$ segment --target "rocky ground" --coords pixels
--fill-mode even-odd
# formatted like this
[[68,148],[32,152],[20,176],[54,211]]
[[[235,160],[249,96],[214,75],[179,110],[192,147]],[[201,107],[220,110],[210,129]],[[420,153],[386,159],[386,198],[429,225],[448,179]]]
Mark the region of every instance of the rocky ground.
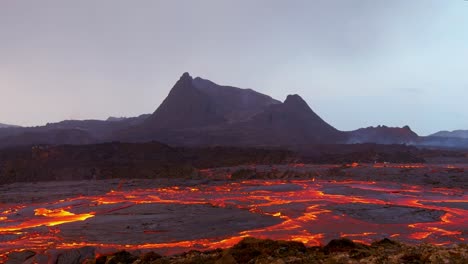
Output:
[[387,182],[413,184],[423,186],[450,188],[468,188],[468,164],[406,164],[384,163],[373,164],[365,163],[350,163],[346,164],[335,165],[297,164],[271,165],[242,166],[228,167],[212,169],[210,173],[216,178],[230,173],[233,179],[283,179],[306,178],[312,178],[324,180],[334,180],[338,181],[347,180],[354,180],[376,182]]
[[[288,165],[251,165],[202,170],[193,177],[170,179],[123,179],[26,183],[16,183],[0,186],[0,262],[8,260],[7,264],[92,263],[292,263],[467,263],[467,246],[458,244],[468,240],[467,187],[467,165],[375,164],[315,165],[292,164]],[[299,241],[304,243],[249,239],[238,242],[244,237],[255,237]],[[313,245],[325,245],[331,238],[348,237],[356,241],[337,240],[319,248]],[[372,243],[386,237],[398,240],[402,244],[388,240]],[[74,217],[88,214],[93,216],[80,219]]]
[[0,149],[0,184],[7,184],[17,182],[22,182],[98,180],[121,178],[136,179],[184,178],[199,176],[199,170],[208,168],[231,167],[248,164],[284,164],[297,163],[320,164],[331,164],[338,165],[357,162],[361,163],[388,162],[395,163],[460,164],[468,164],[468,152],[459,150],[443,150],[421,149],[415,147],[400,145],[356,144],[344,145],[308,145],[294,151],[278,149],[266,149],[231,147],[206,147],[202,148],[174,147],[156,142],[142,143],[123,143],[114,142],[101,144],[52,146],[44,145],[28,147],[24,146],[5,149]]
[[426,244],[411,246],[387,239],[380,240],[369,245],[354,242],[348,239],[337,239],[330,241],[326,246],[308,247],[299,242],[266,240],[252,238],[246,238],[230,248],[207,251],[191,251],[181,254],[169,256],[162,256],[154,252],[145,252],[147,253],[121,251],[107,255],[95,256],[93,248],[88,247],[64,251],[48,262],[44,262],[47,258],[32,251],[24,251],[12,253],[6,264],[29,264],[36,263],[77,264],[81,263],[90,264],[168,264],[172,263],[185,264],[193,263],[218,264],[240,264],[244,263],[267,264],[287,264],[317,263],[332,264],[345,263],[349,264],[358,263],[399,263],[432,263],[436,264],[443,263],[463,264],[468,263],[468,248],[466,244],[447,247],[435,246]]

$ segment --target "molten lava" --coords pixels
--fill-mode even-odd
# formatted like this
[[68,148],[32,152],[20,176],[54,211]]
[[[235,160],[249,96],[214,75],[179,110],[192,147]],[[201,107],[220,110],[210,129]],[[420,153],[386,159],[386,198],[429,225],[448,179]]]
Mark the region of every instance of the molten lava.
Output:
[[[385,237],[390,237],[409,242],[427,242],[437,244],[450,244],[463,242],[467,239],[468,221],[468,210],[453,205],[457,203],[466,203],[468,196],[463,189],[430,188],[421,186],[384,182],[350,181],[328,181],[316,179],[303,179],[299,180],[256,180],[208,182],[203,185],[185,187],[181,186],[154,188],[138,188],[131,190],[113,190],[101,195],[72,197],[47,203],[11,205],[0,204],[0,255],[18,249],[46,250],[50,248],[73,248],[87,245],[103,249],[161,249],[165,253],[185,251],[192,248],[199,249],[208,249],[232,246],[245,237],[251,236],[266,238],[300,241],[310,246],[322,244],[331,239],[344,236],[357,241],[368,242]],[[61,235],[61,225],[101,217],[124,209],[145,204],[209,205],[222,208],[236,208],[257,214],[279,219],[279,224],[243,231],[224,237],[207,237],[200,239],[172,241],[161,243],[146,243],[143,235],[139,244],[120,244],[117,238],[114,244],[87,241],[81,237],[63,239]],[[147,235],[162,235],[172,230],[150,228],[142,232]],[[402,169],[423,166],[424,165],[401,165]],[[374,217],[373,213],[380,214],[386,221]],[[356,163],[350,165],[351,169],[361,166]],[[301,164],[296,166],[300,168],[306,166]],[[405,217],[413,221],[408,223]],[[408,212],[415,217],[407,216]]]

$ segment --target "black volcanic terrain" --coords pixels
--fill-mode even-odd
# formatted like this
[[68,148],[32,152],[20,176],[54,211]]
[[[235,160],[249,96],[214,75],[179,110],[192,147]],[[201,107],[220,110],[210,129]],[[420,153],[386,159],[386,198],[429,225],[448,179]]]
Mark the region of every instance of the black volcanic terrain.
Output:
[[166,178],[184,178],[197,177],[199,169],[226,166],[233,166],[252,163],[267,164],[278,164],[294,162],[298,159],[297,155],[291,151],[277,150],[248,149],[224,147],[202,148],[174,148],[157,142],[139,143],[123,143],[113,142],[99,144],[83,145],[40,146],[28,147],[19,147],[0,150],[0,184],[15,182],[25,182],[48,181],[107,179],[120,178],[139,178],[143,179]]
[[[174,178],[201,178],[200,172],[207,168],[233,167],[252,164],[262,164],[272,166],[276,164],[333,164],[342,165],[354,163],[429,163],[433,164],[444,163],[468,163],[468,152],[450,150],[422,149],[410,146],[400,145],[354,144],[305,145],[293,151],[273,148],[268,149],[231,147],[174,147],[153,141],[144,143],[125,143],[115,142],[95,144],[51,146],[47,145],[27,146],[0,149],[0,184],[16,182],[59,181],[74,180],[92,180],[136,178],[143,179]],[[261,177],[257,174],[252,173],[253,178]],[[233,169],[233,172],[238,171],[243,169]]]

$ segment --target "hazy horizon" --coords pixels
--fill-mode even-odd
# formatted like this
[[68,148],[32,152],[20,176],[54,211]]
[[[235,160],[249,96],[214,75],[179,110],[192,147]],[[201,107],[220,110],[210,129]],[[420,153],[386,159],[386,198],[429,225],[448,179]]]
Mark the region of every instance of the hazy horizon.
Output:
[[299,94],[317,114],[337,129],[346,131],[376,125],[399,126],[408,125],[421,136],[444,130],[468,129],[468,112],[464,103],[468,95],[468,76],[465,71],[468,58],[468,1],[459,0],[445,1],[373,1],[369,0],[351,1],[326,0],[314,1],[238,1],[234,2],[204,1],[79,1],[44,0],[36,2],[5,1],[0,4],[0,32],[4,40],[0,42],[0,123],[28,126],[42,125],[68,119],[105,119],[110,116],[135,116],[154,112],[183,72],[211,80],[219,84],[253,89],[282,101],[290,94]]

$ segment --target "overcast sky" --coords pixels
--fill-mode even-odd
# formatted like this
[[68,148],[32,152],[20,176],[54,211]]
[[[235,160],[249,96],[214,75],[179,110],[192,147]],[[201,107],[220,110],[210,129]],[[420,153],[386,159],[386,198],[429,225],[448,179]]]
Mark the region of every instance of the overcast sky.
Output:
[[24,125],[40,125],[65,119],[104,119],[110,116],[132,116],[154,112],[184,71],[222,84],[254,89],[283,101],[288,94],[299,93],[321,117],[340,130],[351,130],[372,125],[409,126],[422,136],[441,130],[468,129],[468,0],[300,0],[283,1],[261,0],[227,1],[214,0],[180,1],[56,0],[1,0],[0,5],[0,123]]

